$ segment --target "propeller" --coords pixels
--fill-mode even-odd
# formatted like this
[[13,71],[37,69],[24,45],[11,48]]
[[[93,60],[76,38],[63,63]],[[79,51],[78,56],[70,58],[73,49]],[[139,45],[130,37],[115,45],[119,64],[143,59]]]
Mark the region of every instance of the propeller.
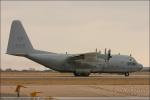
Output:
[[107,54],[107,50],[106,47],[104,52],[105,54],[105,63],[107,58],[106,52]]
[[108,52],[108,62],[109,60],[112,56],[111,55],[111,49],[109,49]]
[[95,51],[96,51],[97,54],[97,47]]
[[105,50],[105,56],[107,52],[107,51],[106,47]]
[[101,54],[101,50],[99,50],[99,54]]

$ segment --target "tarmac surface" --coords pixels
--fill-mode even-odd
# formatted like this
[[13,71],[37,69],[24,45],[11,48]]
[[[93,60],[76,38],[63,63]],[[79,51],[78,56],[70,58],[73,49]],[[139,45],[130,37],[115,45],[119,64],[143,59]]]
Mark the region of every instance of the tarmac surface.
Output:
[[[16,93],[15,92],[16,85],[20,84],[25,86],[28,88],[22,88],[21,91],[21,97],[29,97],[31,96],[29,94],[33,91],[40,91],[41,93],[37,95],[40,97],[54,97],[58,100],[110,100],[111,97],[111,100],[149,100],[150,93],[149,86],[150,88],[150,84],[149,82],[150,78],[149,73],[144,72],[136,73],[131,74],[128,78],[123,75],[111,74],[93,74],[89,77],[75,77],[71,74],[67,73],[47,72],[2,72],[1,75],[1,96],[4,97],[16,97]],[[47,100],[42,98],[38,100]],[[14,100],[12,99],[14,98],[10,99],[8,100]]]
[[142,74],[133,74],[128,77],[123,76],[125,75],[107,74],[93,74],[89,76],[91,77],[75,77],[71,74],[70,73],[66,73],[42,72],[3,72],[2,71],[1,76],[2,85],[9,85],[11,82],[11,85],[21,84],[32,85],[32,84],[37,85],[94,85],[92,84],[97,85],[149,85],[149,77],[148,73]]

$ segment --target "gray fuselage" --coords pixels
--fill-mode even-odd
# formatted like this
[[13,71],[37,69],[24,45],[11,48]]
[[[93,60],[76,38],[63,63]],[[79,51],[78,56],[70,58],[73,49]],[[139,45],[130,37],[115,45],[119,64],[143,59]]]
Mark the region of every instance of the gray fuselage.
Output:
[[129,56],[123,55],[112,55],[112,56],[109,61],[107,61],[103,58],[104,54],[100,54],[95,52],[96,53],[85,53],[84,56],[87,56],[83,58],[85,59],[79,59],[71,61],[69,61],[70,58],[75,56],[77,55],[63,54],[59,54],[46,52],[38,51],[37,52],[33,52],[30,54],[26,54],[28,55],[24,56],[34,61],[47,67],[48,68],[58,71],[63,72],[73,72],[78,71],[78,70],[82,72],[82,69],[84,73],[84,71],[87,71],[91,73],[121,73],[130,72],[134,72],[138,71],[142,69],[142,65],[136,62],[134,58]]

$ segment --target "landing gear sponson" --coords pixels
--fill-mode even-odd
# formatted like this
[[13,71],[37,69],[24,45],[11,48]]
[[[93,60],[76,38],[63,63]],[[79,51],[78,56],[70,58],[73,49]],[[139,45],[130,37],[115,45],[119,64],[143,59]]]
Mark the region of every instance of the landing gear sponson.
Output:
[[[81,76],[85,77],[86,76],[87,77],[91,74],[89,73],[80,73],[74,72],[74,76],[79,77],[83,77]],[[124,73],[125,77],[129,76],[129,72],[125,72],[127,73]]]

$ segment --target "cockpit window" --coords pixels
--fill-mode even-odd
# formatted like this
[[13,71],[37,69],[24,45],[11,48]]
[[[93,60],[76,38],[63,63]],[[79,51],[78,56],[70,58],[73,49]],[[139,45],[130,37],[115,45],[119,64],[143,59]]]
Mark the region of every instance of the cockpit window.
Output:
[[129,62],[128,60],[127,65],[136,65],[137,64],[135,59],[133,58],[129,58]]
[[136,63],[134,62],[127,62],[127,65],[136,65]]

